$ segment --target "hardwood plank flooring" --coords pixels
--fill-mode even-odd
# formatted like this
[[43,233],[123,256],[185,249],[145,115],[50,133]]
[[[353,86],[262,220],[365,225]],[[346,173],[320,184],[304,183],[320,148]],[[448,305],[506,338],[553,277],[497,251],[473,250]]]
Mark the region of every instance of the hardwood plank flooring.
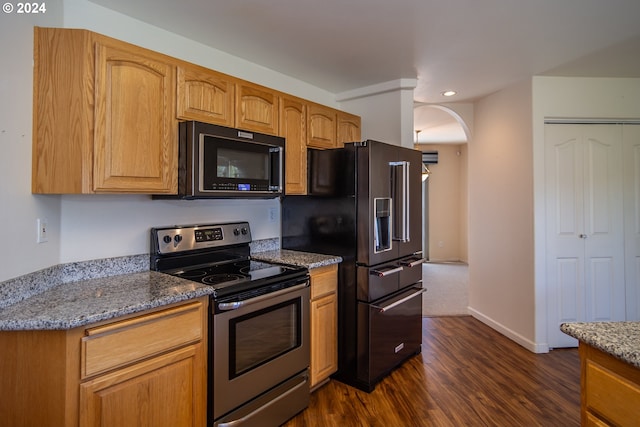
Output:
[[577,349],[558,349],[545,354],[533,354],[470,316],[423,318],[423,340],[422,353],[410,359],[381,382],[372,393],[366,393],[334,380],[312,393],[310,407],[287,422],[284,427],[340,426],[347,427],[497,426],[501,427],[532,426],[568,427],[580,425],[580,363]]

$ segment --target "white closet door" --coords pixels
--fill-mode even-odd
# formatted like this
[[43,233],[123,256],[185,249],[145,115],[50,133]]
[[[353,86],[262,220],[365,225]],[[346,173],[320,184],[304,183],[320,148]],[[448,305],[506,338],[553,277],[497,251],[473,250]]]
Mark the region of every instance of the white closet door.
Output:
[[624,190],[625,206],[624,210],[625,224],[625,264],[627,320],[640,321],[640,125],[623,125],[624,169]]
[[562,322],[625,320],[625,296],[623,218],[622,153],[621,125],[591,125],[549,124],[545,126],[546,154],[545,165],[546,169],[547,265],[548,334],[550,347],[577,346],[577,341],[560,332],[559,326]]

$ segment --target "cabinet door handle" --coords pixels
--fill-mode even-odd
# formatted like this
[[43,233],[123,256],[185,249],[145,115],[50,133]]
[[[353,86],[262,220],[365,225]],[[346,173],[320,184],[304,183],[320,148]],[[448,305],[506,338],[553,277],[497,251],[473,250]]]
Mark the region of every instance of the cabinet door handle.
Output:
[[579,238],[584,239],[586,239],[588,236],[585,234],[581,234],[580,233]]

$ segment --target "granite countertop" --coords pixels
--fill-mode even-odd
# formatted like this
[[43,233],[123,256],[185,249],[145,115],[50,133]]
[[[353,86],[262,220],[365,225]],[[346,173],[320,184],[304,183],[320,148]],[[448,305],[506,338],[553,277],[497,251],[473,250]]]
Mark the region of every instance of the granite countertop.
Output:
[[277,250],[272,250],[252,253],[251,257],[256,260],[275,263],[302,266],[311,269],[339,263],[343,260],[340,256],[327,255],[281,249]]
[[582,323],[564,323],[560,325],[561,331],[585,343],[636,367],[640,368],[640,322],[586,322]]
[[[149,254],[137,255],[71,263],[55,266],[0,283],[0,330],[65,330],[211,294],[214,288],[196,282],[149,270]],[[341,257],[286,250],[273,249],[274,241],[257,242],[252,249],[252,259],[275,263],[298,265],[311,269],[341,262]]]
[[140,272],[76,281],[59,285],[21,301],[0,309],[0,330],[65,330],[129,314],[207,295],[213,291],[211,287],[194,282],[153,271]]

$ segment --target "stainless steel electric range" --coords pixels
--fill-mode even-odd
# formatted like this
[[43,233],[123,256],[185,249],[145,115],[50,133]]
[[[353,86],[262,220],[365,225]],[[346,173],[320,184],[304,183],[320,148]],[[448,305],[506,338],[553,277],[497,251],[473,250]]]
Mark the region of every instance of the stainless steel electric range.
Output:
[[275,264],[252,260],[250,254],[251,232],[248,222],[158,227],[151,229],[151,269],[209,285],[214,288],[209,321],[208,418],[210,426],[278,426],[308,406],[309,398],[308,368],[309,364],[309,277],[307,268]]

